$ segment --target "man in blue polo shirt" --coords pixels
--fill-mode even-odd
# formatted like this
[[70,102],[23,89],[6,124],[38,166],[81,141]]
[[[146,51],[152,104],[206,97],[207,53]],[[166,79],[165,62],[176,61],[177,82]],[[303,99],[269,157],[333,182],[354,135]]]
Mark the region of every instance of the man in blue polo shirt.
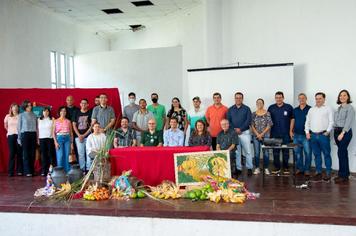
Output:
[[[282,144],[286,144],[290,143],[291,123],[292,119],[294,119],[293,114],[293,108],[291,105],[284,103],[284,96],[283,92],[279,91],[275,93],[275,99],[276,103],[270,106],[267,110],[270,112],[273,123],[271,130],[271,137],[280,139],[284,140]],[[276,174],[280,173],[281,166],[280,163],[280,150],[276,149],[273,152],[275,169],[272,173]],[[288,164],[289,158],[289,150],[284,149],[283,152],[283,174],[289,174]]]
[[[293,111],[294,120],[292,120],[291,124],[292,130],[291,137],[293,137],[293,143],[298,144],[295,150],[297,170],[296,174],[303,174],[303,172],[305,176],[310,176],[310,170],[312,153],[311,148],[310,141],[306,138],[305,131],[305,125],[306,119],[308,112],[311,107],[307,103],[307,97],[303,92],[298,95],[299,106],[295,107]],[[303,156],[303,150],[304,152],[304,159]]]
[[252,176],[252,170],[253,166],[252,159],[251,136],[250,131],[250,127],[252,116],[251,111],[249,107],[243,104],[243,100],[244,96],[240,91],[235,94],[235,105],[231,106],[228,110],[227,116],[230,124],[230,127],[234,129],[237,134],[239,138],[239,144],[237,144],[236,155],[236,161],[237,175],[240,175],[242,172],[241,158],[242,150],[243,148],[246,158],[246,167],[248,171],[248,176]]

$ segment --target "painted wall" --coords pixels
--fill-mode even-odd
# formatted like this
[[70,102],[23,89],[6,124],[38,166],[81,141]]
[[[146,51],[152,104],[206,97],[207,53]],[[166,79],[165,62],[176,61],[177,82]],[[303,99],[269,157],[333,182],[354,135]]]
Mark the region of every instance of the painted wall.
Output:
[[109,46],[109,40],[104,38],[99,37],[88,31],[52,13],[34,6],[21,0],[0,0],[0,72],[1,76],[0,83],[0,87],[20,87],[24,88],[29,87],[50,87],[50,51],[53,50],[71,55],[91,52],[108,50]]
[[76,83],[77,87],[118,87],[122,98],[123,106],[127,105],[128,101],[127,97],[128,93],[132,91],[136,93],[137,100],[141,98],[145,98],[148,104],[151,104],[150,94],[154,92],[159,93],[159,102],[165,105],[167,110],[170,106],[172,97],[182,97],[182,49],[179,45],[178,47],[170,47],[150,49],[128,50],[120,50],[108,52],[95,53],[79,55],[75,57],[75,67]]

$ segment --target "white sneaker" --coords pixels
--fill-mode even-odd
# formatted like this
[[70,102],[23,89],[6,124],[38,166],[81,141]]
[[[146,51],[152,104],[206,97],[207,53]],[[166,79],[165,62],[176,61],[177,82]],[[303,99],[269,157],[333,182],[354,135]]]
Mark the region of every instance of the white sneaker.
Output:
[[265,175],[270,175],[270,172],[268,168],[265,168]]
[[261,174],[260,173],[260,169],[258,168],[256,168],[253,173],[255,175]]

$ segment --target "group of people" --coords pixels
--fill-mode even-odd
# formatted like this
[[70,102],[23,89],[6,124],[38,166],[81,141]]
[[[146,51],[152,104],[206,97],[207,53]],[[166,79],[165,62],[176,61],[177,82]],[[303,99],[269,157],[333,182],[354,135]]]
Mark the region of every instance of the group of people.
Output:
[[[9,175],[14,175],[14,163],[17,162],[17,174],[30,176],[34,173],[33,166],[35,143],[36,138],[41,146],[42,160],[42,175],[46,174],[49,165],[56,161],[49,158],[54,155],[51,146],[55,147],[57,165],[63,166],[67,172],[69,167],[68,157],[71,149],[76,151],[81,169],[84,171],[89,168],[96,151],[105,144],[105,133],[111,130],[115,130],[114,148],[136,146],[184,146],[189,135],[187,142],[189,146],[208,146],[215,150],[226,150],[230,151],[231,171],[233,176],[238,177],[242,172],[242,152],[246,159],[246,167],[248,175],[257,174],[264,168],[266,174],[270,174],[269,165],[269,151],[263,151],[263,166],[260,167],[261,146],[265,138],[277,138],[282,140],[282,144],[297,143],[295,150],[297,174],[311,175],[312,152],[315,162],[314,180],[331,180],[331,157],[330,136],[332,129],[335,141],[338,148],[339,168],[338,177],[334,179],[337,184],[347,182],[350,174],[348,160],[348,146],[352,137],[352,125],[355,119],[355,112],[351,104],[351,98],[348,90],[341,90],[337,99],[338,108],[335,112],[325,104],[326,95],[321,92],[315,93],[315,106],[311,107],[307,102],[307,97],[303,92],[298,95],[299,105],[295,108],[284,102],[284,95],[282,91],[275,92],[275,102],[266,109],[263,98],[256,99],[256,111],[251,112],[251,108],[244,104],[244,94],[237,92],[234,96],[235,104],[229,108],[222,104],[222,98],[220,93],[213,93],[213,104],[205,110],[201,107],[201,101],[199,97],[193,97],[193,109],[187,112],[181,105],[179,98],[173,97],[170,109],[166,112],[165,106],[158,103],[159,97],[157,93],[151,93],[151,103],[148,107],[146,100],[141,98],[136,105],[136,95],[132,92],[128,94],[129,104],[124,107],[120,127],[115,129],[115,115],[113,107],[107,105],[107,95],[101,94],[96,100],[96,106],[90,111],[87,98],[80,101],[80,108],[75,107],[71,96],[67,97],[67,106],[59,108],[59,118],[55,119],[51,118],[49,108],[44,108],[42,117],[37,120],[31,110],[31,104],[28,100],[23,103],[24,112],[19,114],[17,104],[11,104],[9,115],[5,116],[5,127],[8,131],[9,149],[10,147]],[[283,150],[282,165],[280,161],[280,150],[274,149],[273,154],[274,173],[280,173],[289,174],[289,150]],[[322,176],[322,155],[324,159],[326,171]]]
[[20,105],[24,112],[20,113],[20,106],[15,103],[10,105],[9,113],[4,120],[4,126],[7,131],[8,144],[9,148],[9,158],[8,175],[12,176],[16,175],[20,176],[24,175],[31,178],[35,173],[34,169],[36,150],[36,144],[40,145],[41,161],[41,176],[47,175],[50,165],[63,167],[67,173],[70,168],[70,156],[76,156],[81,169],[85,171],[89,169],[96,152],[105,144],[106,139],[105,132],[113,127],[115,123],[115,114],[113,108],[107,105],[107,94],[102,94],[95,98],[95,107],[89,110],[89,101],[85,98],[81,99],[80,104],[80,108],[74,106],[74,100],[72,96],[66,97],[66,106],[61,106],[58,110],[57,119],[52,117],[50,107],[44,107],[41,115],[38,119],[32,111],[33,105],[30,101],[26,100]]

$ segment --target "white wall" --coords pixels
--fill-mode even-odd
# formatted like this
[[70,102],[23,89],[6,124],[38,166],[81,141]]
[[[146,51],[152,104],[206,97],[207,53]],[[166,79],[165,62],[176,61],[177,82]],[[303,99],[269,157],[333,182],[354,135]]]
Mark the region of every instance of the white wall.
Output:
[[182,92],[181,100],[185,105],[188,101],[187,84],[187,72],[186,70],[192,67],[201,67],[205,65],[206,42],[205,32],[206,34],[205,17],[206,15],[204,5],[200,4],[190,10],[179,12],[173,15],[170,15],[161,21],[149,24],[145,30],[136,32],[123,32],[115,35],[111,40],[111,50],[149,48],[182,46],[182,82]]
[[[295,62],[294,76],[295,86],[295,94],[306,92],[309,97],[309,103],[314,104],[314,93],[321,90],[327,94],[327,103],[336,109],[336,100],[339,91],[345,88],[349,90],[355,101],[356,97],[356,62],[355,58],[356,50],[356,1],[352,0],[339,1],[335,0],[302,0],[298,1],[290,0],[272,0],[268,1],[260,0],[226,0],[222,1],[224,37],[223,38],[223,63],[236,62],[236,57],[242,62],[264,63]],[[356,138],[353,139],[349,147],[350,155],[350,169],[356,173]],[[333,145],[333,168],[338,169],[338,162],[335,145]],[[356,131],[356,121],[353,126],[353,130]],[[273,90],[270,95],[273,96]],[[292,103],[294,101],[286,101]]]
[[127,105],[127,94],[132,91],[136,93],[137,100],[144,97],[150,105],[150,95],[153,91],[159,94],[159,102],[165,105],[168,110],[172,97],[182,97],[182,49],[179,45],[178,47],[170,47],[150,49],[128,50],[120,50],[108,52],[95,53],[79,55],[75,57],[75,69],[76,83],[77,87],[118,87],[122,98],[123,105]]
[[0,83],[0,87],[50,87],[50,51],[53,50],[71,55],[76,54],[108,50],[109,46],[109,40],[104,38],[99,37],[88,31],[50,12],[32,5],[21,0],[0,0],[0,70],[1,76]]
[[[305,91],[309,97],[309,102],[313,104],[313,97],[316,91],[324,91],[327,95],[327,103],[336,109],[335,101],[339,90],[345,88],[349,90],[352,96],[356,99],[356,80],[352,78],[356,73],[356,61],[354,57],[356,53],[356,1],[352,0],[339,1],[335,0],[297,0],[205,0],[187,15],[182,14],[163,22],[153,24],[144,31],[137,33],[121,33],[111,40],[111,49],[140,48],[155,47],[180,44],[183,49],[183,95],[185,104],[190,101],[186,92],[187,88],[186,68],[192,68],[217,66],[233,64],[238,61],[244,63],[278,63],[291,62],[295,63],[294,74],[294,95]],[[351,171],[356,172],[356,137],[349,146]],[[333,168],[338,170],[338,163],[334,144],[333,147]],[[296,100],[287,102],[296,104]],[[356,121],[352,129],[356,130]],[[273,97],[274,91],[270,91]]]

